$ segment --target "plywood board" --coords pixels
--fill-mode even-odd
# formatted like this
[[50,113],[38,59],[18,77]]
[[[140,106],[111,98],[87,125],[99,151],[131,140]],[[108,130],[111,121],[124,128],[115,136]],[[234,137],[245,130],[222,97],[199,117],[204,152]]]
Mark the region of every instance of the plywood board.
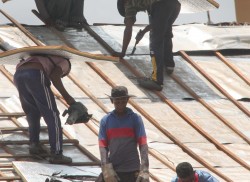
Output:
[[43,54],[47,54],[60,56],[77,61],[76,60],[92,62],[100,60],[105,61],[103,60],[117,62],[119,58],[114,58],[99,55],[95,55],[90,53],[78,51],[78,50],[65,46],[30,46],[28,47],[24,47],[16,49],[6,51],[0,54],[0,64],[16,64],[21,60],[19,59],[24,59],[30,56],[30,55]]
[[[101,171],[102,170],[98,167],[78,167],[62,165],[45,164],[33,162],[28,162],[17,161],[13,162],[13,165],[16,171],[17,171],[24,181],[29,182],[44,182],[47,178],[51,179],[51,176],[53,173],[60,172],[60,175],[80,175],[97,177]],[[58,178],[58,180],[65,182],[69,181],[69,180]]]

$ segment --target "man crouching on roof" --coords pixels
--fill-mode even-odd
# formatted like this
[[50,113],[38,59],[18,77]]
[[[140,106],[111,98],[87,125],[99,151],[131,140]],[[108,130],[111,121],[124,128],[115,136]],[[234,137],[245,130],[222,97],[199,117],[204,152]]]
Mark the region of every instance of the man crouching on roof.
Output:
[[77,29],[81,29],[85,26],[83,25],[88,25],[88,24],[83,14],[84,8],[84,0],[35,0],[36,5],[39,12],[47,25],[52,26],[53,26],[60,31],[65,31],[63,30],[67,27],[72,27]]
[[48,127],[48,131],[51,154],[49,161],[55,164],[67,164],[72,163],[72,159],[63,155],[62,142],[62,129],[59,114],[54,96],[50,87],[51,81],[55,87],[60,93],[70,107],[79,109],[82,114],[85,114],[86,110],[81,109],[83,105],[79,102],[76,102],[72,96],[66,91],[62,82],[61,78],[69,73],[71,68],[70,60],[59,56],[47,55],[38,55],[36,56],[32,56],[26,59],[21,60],[19,64],[16,67],[16,71],[14,75],[14,82],[19,93],[19,96],[22,107],[27,117],[29,128],[29,132],[30,146],[29,150],[30,154],[41,156],[48,155],[47,150],[41,144],[39,139],[40,127],[40,120],[42,116]]
[[[149,172],[148,149],[147,140],[144,125],[142,120],[140,116],[132,111],[132,109],[126,107],[129,99],[132,95],[128,95],[128,91],[126,87],[122,86],[115,86],[111,91],[110,101],[114,104],[115,109],[102,118],[100,125],[99,136],[99,146],[101,158],[102,172],[96,181],[97,182],[149,182]],[[141,166],[137,147],[138,144],[139,146],[141,157]]]

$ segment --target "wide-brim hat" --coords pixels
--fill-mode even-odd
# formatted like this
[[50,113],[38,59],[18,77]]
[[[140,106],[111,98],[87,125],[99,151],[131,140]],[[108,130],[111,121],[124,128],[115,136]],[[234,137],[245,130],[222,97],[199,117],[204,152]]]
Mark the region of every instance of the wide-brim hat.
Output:
[[111,93],[111,95],[109,95],[105,94],[108,96],[112,99],[118,98],[129,97],[136,97],[133,95],[128,94],[128,89],[124,86],[114,86],[116,87],[112,88]]
[[121,16],[125,17],[125,11],[124,0],[117,0],[117,7],[118,11]]

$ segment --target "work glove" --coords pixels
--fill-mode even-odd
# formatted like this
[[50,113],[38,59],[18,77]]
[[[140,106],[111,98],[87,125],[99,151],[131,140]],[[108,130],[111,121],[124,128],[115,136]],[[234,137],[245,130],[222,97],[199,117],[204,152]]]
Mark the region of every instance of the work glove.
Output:
[[106,164],[105,163],[102,167],[102,171],[104,179],[105,182],[116,182],[120,181],[119,177],[118,176],[115,171],[114,172],[113,165],[110,163]]
[[67,119],[65,124],[69,124],[70,125],[78,123],[87,123],[92,116],[91,114],[88,114],[87,109],[81,102],[76,102],[72,104],[71,104],[69,108],[67,108],[69,109],[64,111],[63,115],[64,117],[67,113],[69,115]]
[[149,178],[149,171],[147,170],[141,170],[139,173],[139,174],[137,178],[136,182],[149,182],[150,181]]

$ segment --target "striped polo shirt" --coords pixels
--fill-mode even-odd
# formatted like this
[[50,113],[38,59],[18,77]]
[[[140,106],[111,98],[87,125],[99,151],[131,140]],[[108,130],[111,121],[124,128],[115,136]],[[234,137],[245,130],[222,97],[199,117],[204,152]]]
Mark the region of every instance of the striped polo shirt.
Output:
[[99,147],[107,147],[109,151],[109,160],[113,165],[114,169],[119,172],[128,172],[135,171],[140,169],[140,163],[139,154],[137,148],[138,145],[142,145],[147,144],[147,139],[143,122],[140,116],[132,111],[130,108],[126,108],[126,115],[121,118],[116,115],[114,110],[102,118],[100,126],[99,137]]

